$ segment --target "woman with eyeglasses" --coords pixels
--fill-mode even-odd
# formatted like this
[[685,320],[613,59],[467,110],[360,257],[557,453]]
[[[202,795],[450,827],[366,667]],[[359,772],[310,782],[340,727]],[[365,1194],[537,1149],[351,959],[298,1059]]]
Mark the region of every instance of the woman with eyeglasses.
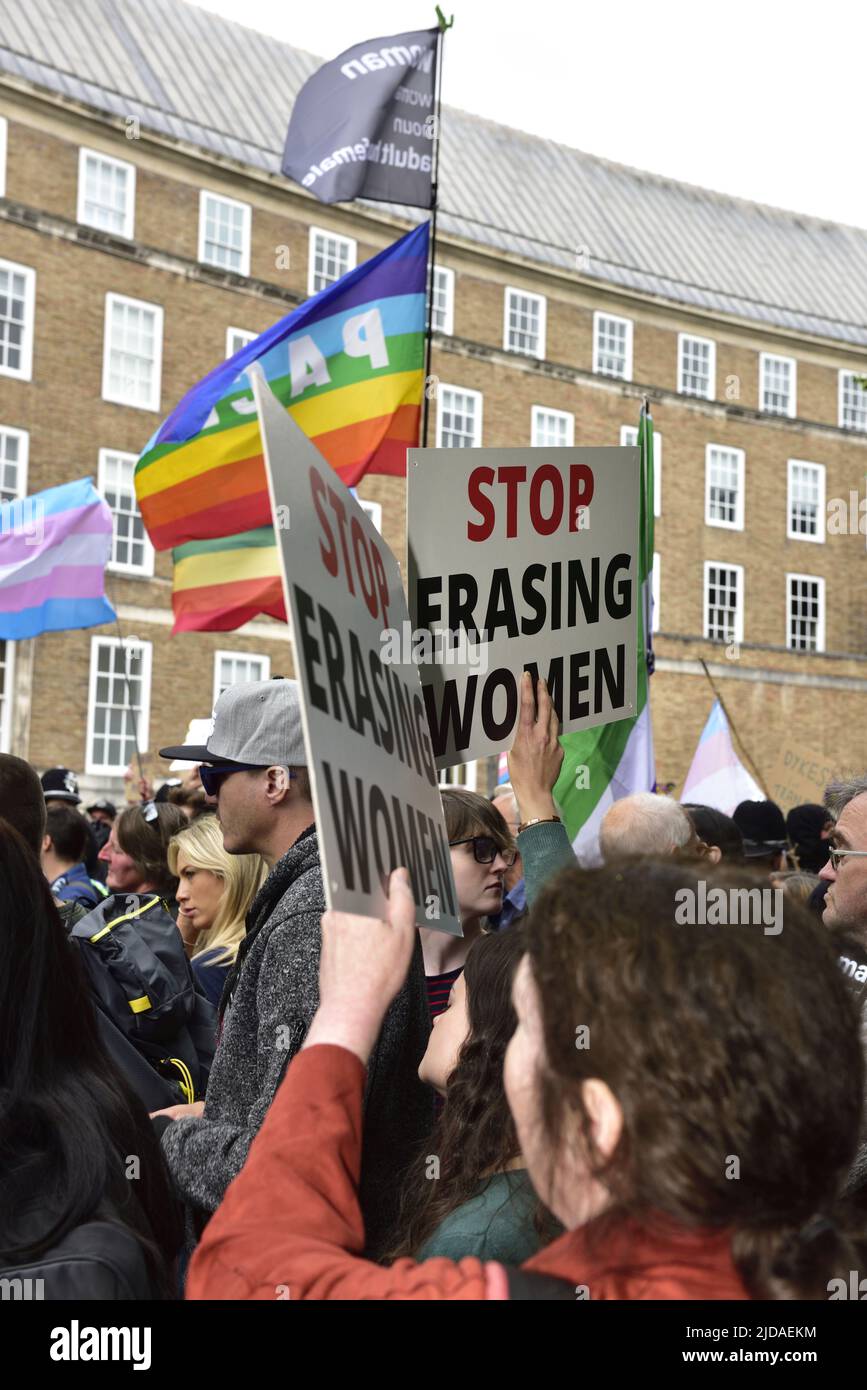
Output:
[[428,928],[420,928],[427,982],[428,1000],[432,1021],[447,1007],[451,991],[464,966],[470,946],[481,935],[487,918],[502,909],[505,873],[514,861],[517,851],[505,820],[485,797],[464,789],[447,787],[441,794],[463,936],[456,937]]

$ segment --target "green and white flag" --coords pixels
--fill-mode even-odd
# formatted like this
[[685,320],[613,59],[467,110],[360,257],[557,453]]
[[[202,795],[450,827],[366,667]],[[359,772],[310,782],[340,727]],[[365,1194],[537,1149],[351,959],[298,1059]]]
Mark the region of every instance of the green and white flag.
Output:
[[637,442],[641,452],[641,472],[639,568],[640,595],[638,633],[637,713],[632,717],[561,737],[565,755],[560,777],[553,791],[579,861],[587,866],[599,862],[598,837],[601,820],[608,808],[619,798],[640,791],[652,791],[655,786],[655,767],[649,699],[649,678],[653,668],[652,635],[652,580],[654,532],[653,425],[646,403],[642,406]]

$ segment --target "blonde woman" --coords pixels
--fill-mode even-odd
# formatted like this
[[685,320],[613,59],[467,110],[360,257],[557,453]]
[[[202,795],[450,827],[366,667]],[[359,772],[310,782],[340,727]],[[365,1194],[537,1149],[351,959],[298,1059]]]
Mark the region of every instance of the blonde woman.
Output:
[[197,982],[210,1000],[218,1007],[227,972],[234,963],[245,932],[245,917],[268,872],[264,859],[255,854],[231,855],[224,849],[222,831],[216,816],[201,816],[173,837],[168,846],[168,861],[172,872],[179,879],[176,897],[179,909],[178,923]]

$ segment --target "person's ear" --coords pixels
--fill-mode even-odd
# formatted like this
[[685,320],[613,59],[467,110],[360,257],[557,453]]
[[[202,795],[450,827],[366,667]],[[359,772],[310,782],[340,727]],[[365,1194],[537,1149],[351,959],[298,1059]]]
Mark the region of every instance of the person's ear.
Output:
[[711,846],[707,846],[707,859],[714,864],[718,864],[722,858],[722,852],[719,846],[709,845]]
[[52,848],[52,841],[50,836],[47,833],[43,835],[42,844],[42,852],[46,853]]
[[598,1078],[592,1078],[583,1083],[582,1094],[583,1104],[590,1121],[592,1137],[595,1148],[604,1160],[608,1160],[616,1148],[621,1136],[623,1125],[623,1116],[620,1104],[607,1084]]
[[286,768],[277,765],[267,768],[266,784],[268,799],[276,803],[287,798],[291,787],[291,779]]

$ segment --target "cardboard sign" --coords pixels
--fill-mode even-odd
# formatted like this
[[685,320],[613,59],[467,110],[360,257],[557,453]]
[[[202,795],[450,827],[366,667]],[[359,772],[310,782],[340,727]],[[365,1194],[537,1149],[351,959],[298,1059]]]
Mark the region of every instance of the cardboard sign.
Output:
[[764,779],[769,798],[777,803],[785,813],[793,807],[808,803],[823,805],[824,792],[828,784],[850,775],[858,775],[838,760],[829,759],[819,750],[796,745],[783,744],[775,763]]
[[[565,734],[632,716],[635,712],[639,587],[638,566],[640,456],[637,448],[557,448],[409,450],[408,457],[408,554],[409,604],[437,767],[443,768],[509,749],[518,715],[520,676],[524,669],[546,680]],[[426,631],[431,639],[426,653],[418,636]]]
[[286,607],[291,624],[327,903],[330,907],[377,917],[384,916],[388,874],[399,865],[410,870],[419,924],[461,935],[447,834],[417,668],[393,665],[383,658],[382,630],[409,619],[397,561],[361,507],[272,393],[260,370],[249,369],[258,411],[276,531],[280,546]]

